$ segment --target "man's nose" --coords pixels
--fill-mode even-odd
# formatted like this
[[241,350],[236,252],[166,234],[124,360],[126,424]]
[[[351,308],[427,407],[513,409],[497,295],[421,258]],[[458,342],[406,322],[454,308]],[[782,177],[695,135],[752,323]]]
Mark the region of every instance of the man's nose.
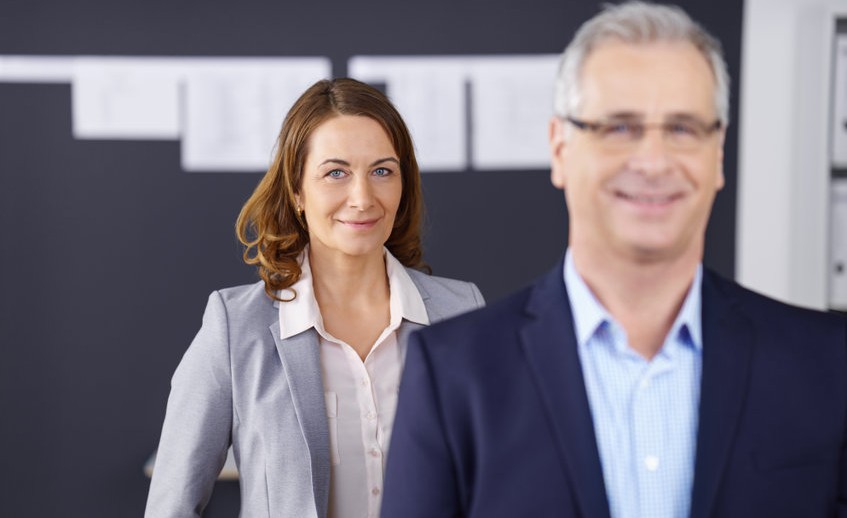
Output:
[[629,161],[629,166],[641,172],[647,176],[654,176],[665,174],[669,169],[671,162],[669,145],[662,127],[660,126],[647,127],[634,148],[632,155]]

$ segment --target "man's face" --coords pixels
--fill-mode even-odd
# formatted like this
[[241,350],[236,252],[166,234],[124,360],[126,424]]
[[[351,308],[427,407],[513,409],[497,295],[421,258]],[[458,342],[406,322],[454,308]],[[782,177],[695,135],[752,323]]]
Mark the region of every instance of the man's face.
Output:
[[655,125],[682,121],[705,127],[715,122],[714,77],[706,60],[694,46],[688,43],[656,43],[637,45],[609,42],[595,49],[584,62],[581,77],[582,102],[579,114],[569,114],[582,121],[603,122],[646,123],[648,128],[640,138],[622,141],[612,134],[566,127],[569,123],[556,118],[551,122],[552,182],[559,188],[564,189],[570,217],[570,245],[613,257],[644,261],[691,257],[701,258],[705,229],[715,194],[724,184],[722,168],[724,130],[706,133],[695,145],[680,146],[676,139]]

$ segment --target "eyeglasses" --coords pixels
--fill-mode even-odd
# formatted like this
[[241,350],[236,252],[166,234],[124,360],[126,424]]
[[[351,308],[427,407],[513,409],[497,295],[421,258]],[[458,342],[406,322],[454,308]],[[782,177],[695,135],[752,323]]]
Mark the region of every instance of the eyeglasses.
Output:
[[602,145],[612,149],[624,149],[632,146],[641,141],[648,129],[661,129],[666,144],[671,148],[677,150],[694,150],[702,146],[713,133],[721,129],[722,125],[721,121],[717,120],[710,124],[691,118],[687,118],[652,124],[631,120],[586,121],[567,116],[563,118],[580,130],[592,133]]

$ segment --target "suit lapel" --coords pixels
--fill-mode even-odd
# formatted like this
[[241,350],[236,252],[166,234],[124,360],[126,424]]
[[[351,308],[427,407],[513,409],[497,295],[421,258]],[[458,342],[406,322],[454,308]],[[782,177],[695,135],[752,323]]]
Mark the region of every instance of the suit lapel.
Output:
[[561,456],[567,471],[570,484],[582,515],[588,517],[606,517],[610,515],[591,415],[577,349],[574,327],[563,279],[562,262],[558,267],[539,282],[532,291],[526,308],[529,319],[520,329],[521,344],[555,435]]
[[750,366],[755,338],[751,323],[731,297],[721,291],[720,280],[713,274],[704,271],[702,298],[703,358],[697,445],[691,511],[692,518],[710,516],[723,474],[726,467],[746,399]]
[[296,414],[309,451],[312,477],[318,516],[325,516],[327,511],[330,482],[330,460],[328,426],[325,408],[323,381],[322,383],[318,335],[313,328],[284,340],[280,338],[279,320],[270,327],[287,378]]

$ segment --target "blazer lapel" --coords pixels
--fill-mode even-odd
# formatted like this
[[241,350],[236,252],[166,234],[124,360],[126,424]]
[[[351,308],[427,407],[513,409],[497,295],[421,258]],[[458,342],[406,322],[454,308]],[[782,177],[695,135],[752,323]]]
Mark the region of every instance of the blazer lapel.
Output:
[[691,510],[692,518],[710,516],[731,449],[746,400],[750,366],[755,339],[751,323],[732,298],[720,290],[720,280],[712,273],[704,272],[702,291],[703,358],[698,433]]
[[569,476],[569,481],[582,515],[593,518],[601,518],[610,516],[594,429],[578,354],[572,317],[563,279],[561,261],[558,267],[539,282],[532,291],[526,308],[529,319],[520,332],[522,346],[558,442],[559,451]]
[[330,479],[330,464],[329,439],[319,352],[319,337],[313,328],[284,340],[280,339],[280,329],[278,319],[270,328],[287,378],[296,414],[304,437],[307,444],[311,461],[311,471],[318,516],[325,516],[328,506]]

